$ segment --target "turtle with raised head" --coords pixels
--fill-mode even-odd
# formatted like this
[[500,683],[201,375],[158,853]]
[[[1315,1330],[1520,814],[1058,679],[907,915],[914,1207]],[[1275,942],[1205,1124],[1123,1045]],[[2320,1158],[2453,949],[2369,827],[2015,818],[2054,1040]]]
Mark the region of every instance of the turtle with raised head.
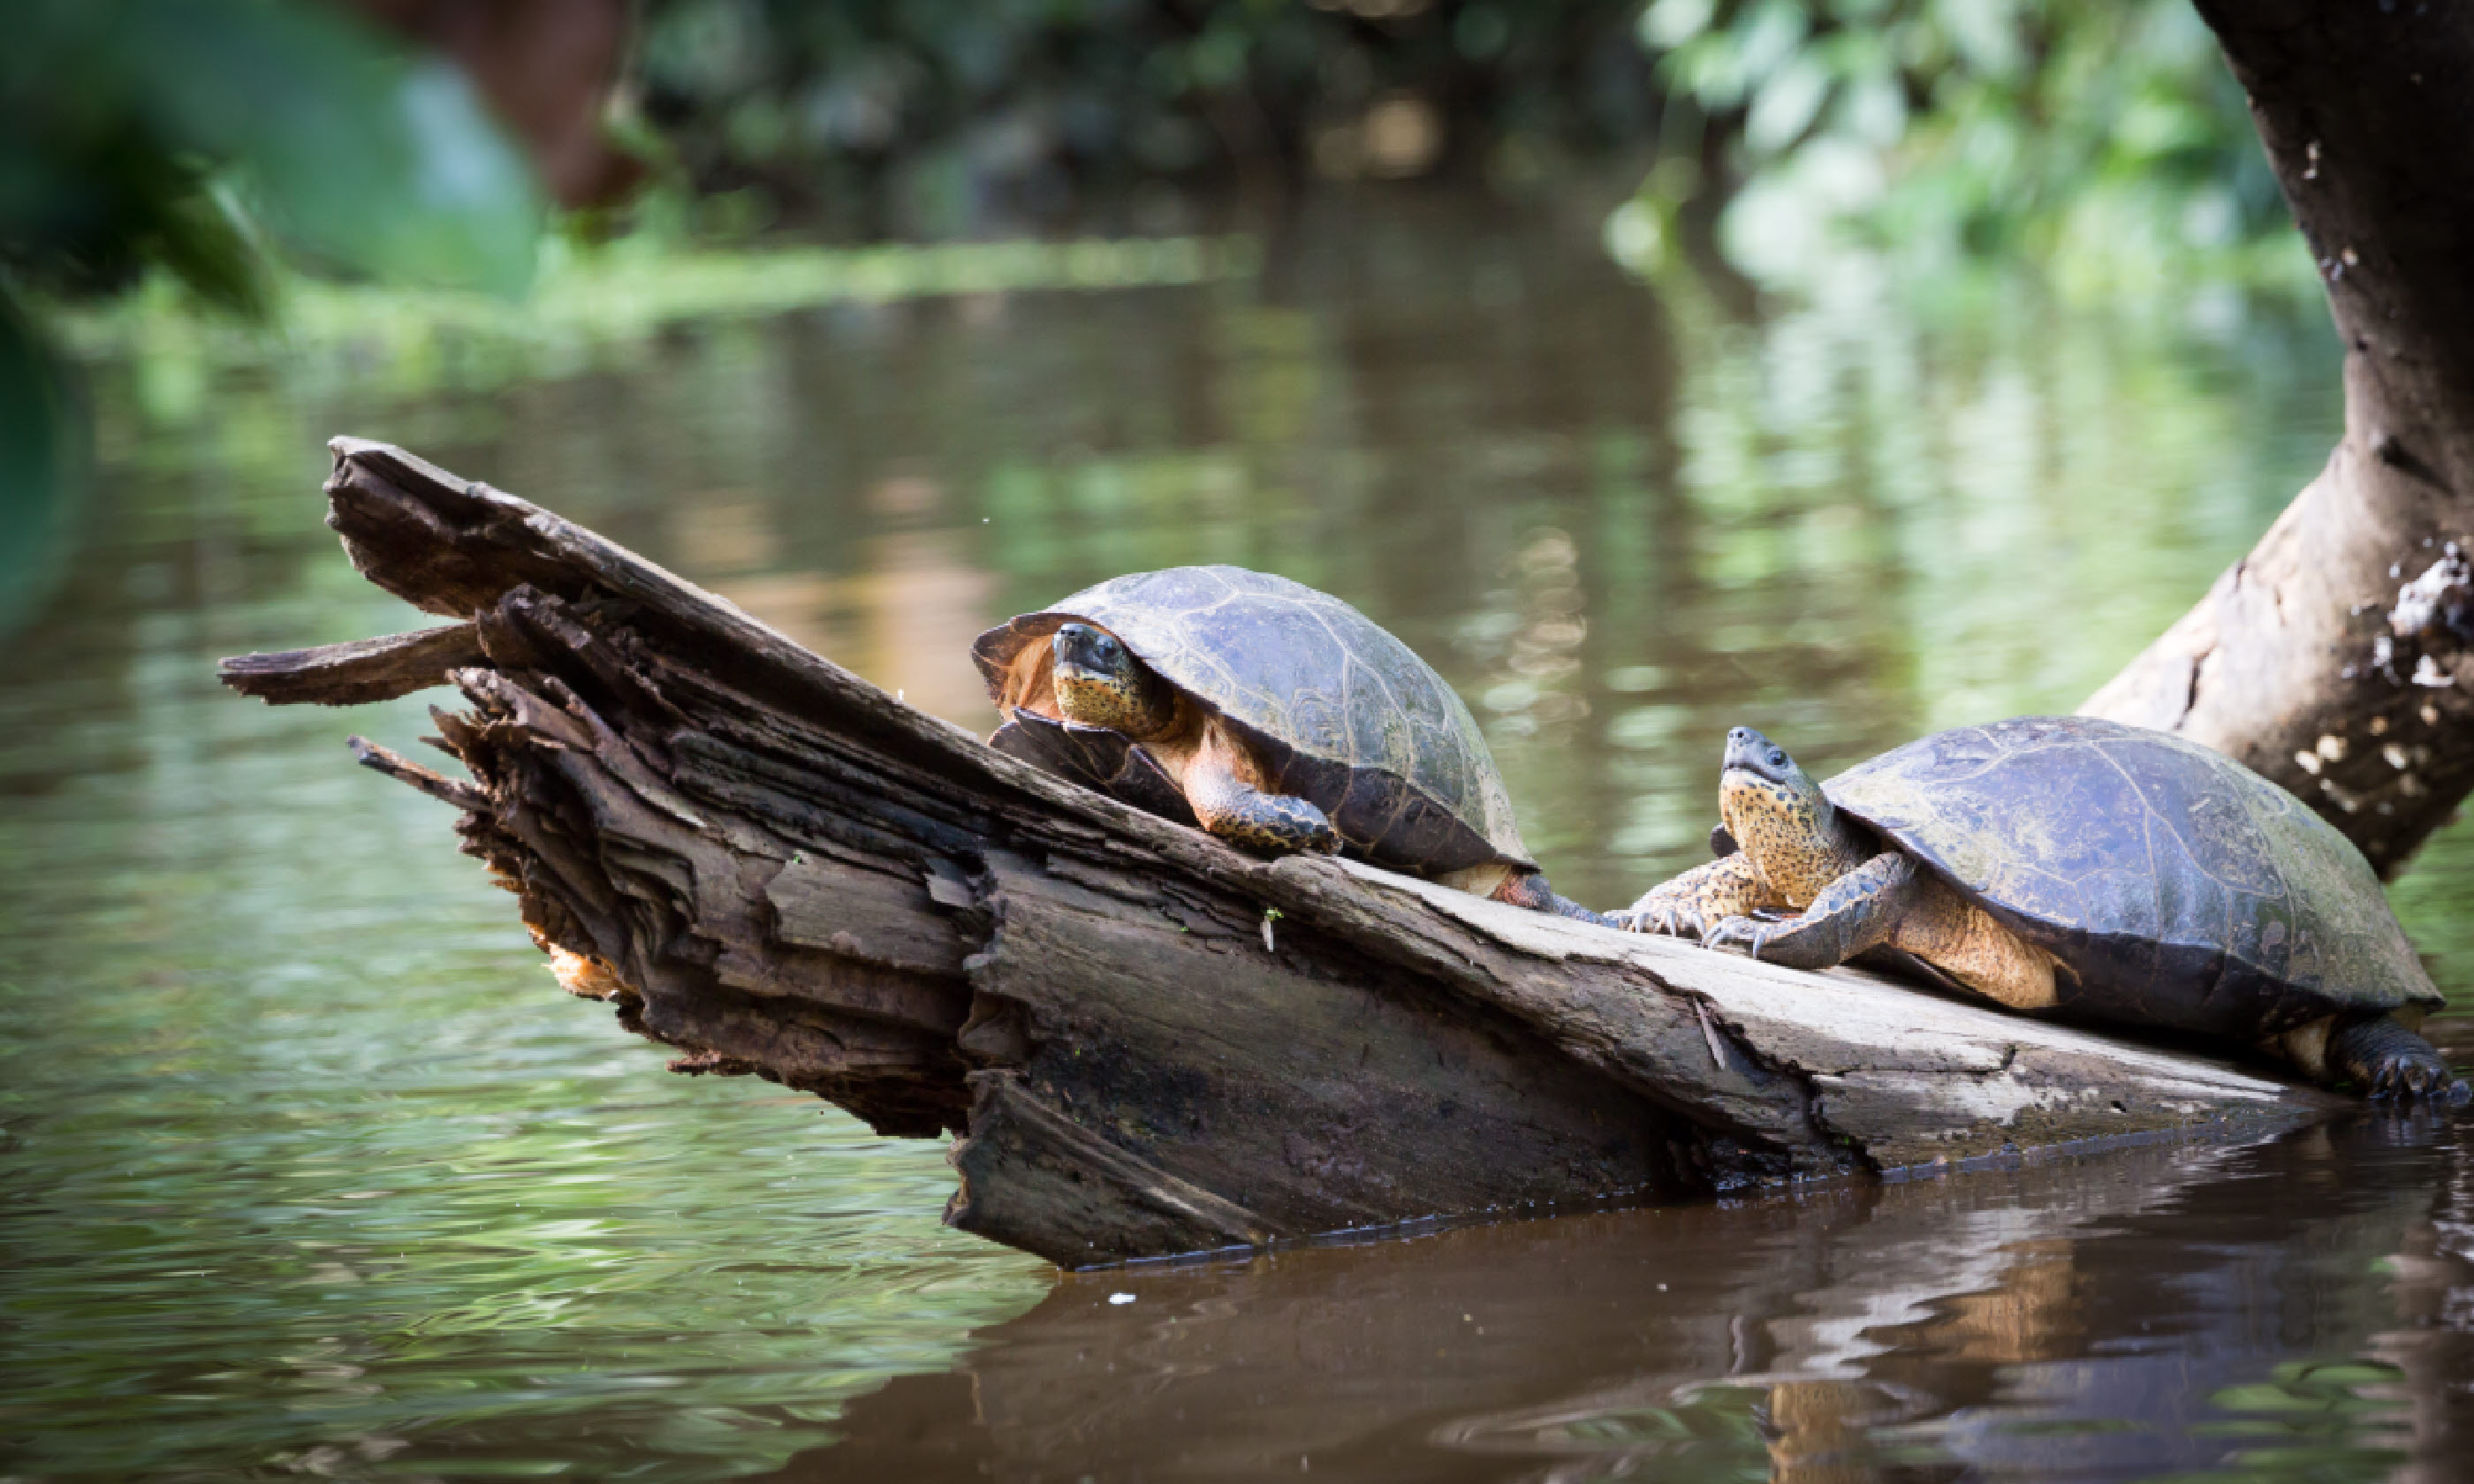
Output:
[[1729,733],[1720,782],[1719,857],[1654,888],[1617,918],[1635,931],[1683,933],[1793,968],[1825,969],[1879,947],[1903,952],[1965,989],[2012,1008],[2209,1034],[2269,1050],[2321,1083],[2354,1080],[2376,1096],[2423,1095],[2462,1102],[2468,1091],[2416,1027],[2441,1001],[2361,852],[2297,799],[2226,756],[2173,735],[2087,717],[2027,717],[1926,736],[1815,785],[1783,750],[1749,728]]
[[1255,852],[1336,851],[1499,900],[1595,922],[1608,921],[1554,894],[1523,847],[1501,778],[1468,709],[1437,673],[1397,638],[1339,599],[1278,576],[1216,564],[1120,576],[982,634],[973,655],[1005,722],[988,740],[1001,750]]

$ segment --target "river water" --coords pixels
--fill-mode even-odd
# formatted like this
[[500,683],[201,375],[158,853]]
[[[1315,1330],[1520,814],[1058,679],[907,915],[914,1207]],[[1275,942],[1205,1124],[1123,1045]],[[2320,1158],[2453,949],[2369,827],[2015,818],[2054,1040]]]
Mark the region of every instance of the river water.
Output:
[[[769,1084],[665,1076],[663,1054],[556,990],[501,896],[454,850],[445,807],[350,766],[347,732],[412,744],[432,695],[354,713],[266,708],[218,691],[215,656],[388,633],[419,620],[354,576],[319,522],[327,435],[379,435],[571,515],[683,571],[910,700],[976,728],[990,720],[965,654],[980,628],[1121,570],[1210,560],[1274,569],[1346,596],[1438,663],[1485,723],[1534,850],[1564,892],[1607,906],[1702,856],[1724,730],[1758,725],[1823,774],[1929,728],[2075,704],[2191,602],[2312,473],[2338,431],[2337,363],[2320,315],[2207,298],[2101,314],[1978,287],[1900,313],[1857,281],[1755,319],[1687,277],[1647,286],[1608,266],[1591,209],[1406,194],[1312,202],[1203,283],[823,301],[780,313],[676,318],[618,337],[378,317],[268,351],[169,323],[90,341],[100,488],[49,599],[0,663],[0,1478],[1183,1479],[2452,1480],[2474,1459],[2474,1136],[2447,1119],[2369,1117],[2262,1147],[2149,1150],[1948,1180],[1445,1230],[1228,1262],[1072,1276],[941,1229],[942,1149],[888,1139]],[[2438,838],[2393,892],[2443,987],[2474,1006],[2474,835]]]

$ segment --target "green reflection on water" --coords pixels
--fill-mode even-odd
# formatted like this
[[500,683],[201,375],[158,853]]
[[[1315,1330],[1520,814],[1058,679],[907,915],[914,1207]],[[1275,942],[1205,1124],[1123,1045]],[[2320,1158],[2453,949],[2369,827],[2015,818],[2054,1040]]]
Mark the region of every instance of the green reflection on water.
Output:
[[661,1054],[559,996],[479,872],[449,850],[444,811],[333,766],[348,724],[418,731],[409,704],[355,719],[238,706],[212,685],[207,656],[292,629],[383,628],[402,615],[349,587],[334,600],[205,616],[143,613],[121,625],[122,653],[85,656],[7,688],[9,808],[0,818],[1,1106],[10,1208],[0,1223],[0,1436],[21,1468],[86,1477],[311,1468],[347,1473],[450,1451],[456,1473],[549,1459],[586,1475],[693,1476],[808,1439],[853,1389],[941,1357],[960,1333],[1036,1292],[1038,1265],[944,1233],[932,1220],[950,1180],[933,1145],[891,1143],[781,1089],[660,1076]]
[[2411,1377],[2399,1367],[2376,1363],[2291,1361],[2276,1366],[2268,1380],[2221,1388],[2209,1399],[2214,1407],[2233,1416],[2228,1420],[2194,1425],[2195,1434],[2225,1438],[2229,1446],[2222,1468],[2167,1475],[2155,1484],[2282,1484],[2291,1480],[2317,1484],[2387,1478],[2410,1459],[2413,1439],[2406,1393]]
[[[0,1165],[13,1199],[0,1222],[0,1435],[14,1466],[56,1476],[525,1472],[688,1479],[775,1462],[825,1434],[840,1401],[893,1373],[936,1368],[978,1326],[1032,1303],[1046,1270],[934,1224],[951,1180],[934,1144],[889,1142],[768,1086],[659,1076],[661,1054],[555,993],[503,898],[450,846],[448,810],[347,766],[347,730],[402,744],[425,730],[419,699],[350,716],[268,710],[214,689],[214,656],[377,634],[419,621],[354,577],[318,523],[325,436],[378,434],[595,524],[932,710],[987,725],[966,647],[980,627],[1123,570],[1204,560],[1269,567],[1346,595],[1438,662],[1486,723],[1533,846],[1566,893],[1607,905],[1699,857],[1724,729],[1751,721],[1829,770],[1937,725],[2074,705],[2197,595],[2321,461],[2338,426],[2335,360],[2317,322],[2097,323],[2017,304],[1925,328],[1863,302],[1734,323],[1683,285],[1654,296],[1597,260],[1593,235],[1417,207],[1312,213],[1255,282],[892,303],[839,300],[776,318],[685,321],[590,349],[448,325],[401,356],[99,358],[100,531],[0,672]],[[2453,993],[2474,992],[2474,845],[2452,831],[2398,887],[2397,902]]]

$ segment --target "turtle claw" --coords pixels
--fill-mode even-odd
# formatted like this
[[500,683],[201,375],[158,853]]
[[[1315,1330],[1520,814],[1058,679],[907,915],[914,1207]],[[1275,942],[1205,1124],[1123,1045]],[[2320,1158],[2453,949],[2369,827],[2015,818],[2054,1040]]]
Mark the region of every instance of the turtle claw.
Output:
[[1701,934],[1701,940],[1705,947],[1737,949],[1756,959],[1760,958],[1760,950],[1773,930],[1772,926],[1746,916],[1731,916]]
[[2399,1055],[2384,1060],[2373,1072],[2368,1094],[2372,1100],[2423,1100],[2454,1107],[2474,1100],[2474,1089],[2456,1077],[2438,1058]]
[[2331,1072],[2356,1082],[2372,1101],[2413,1100],[2443,1106],[2462,1106],[2474,1096],[2454,1073],[2443,1054],[2413,1031],[2386,1016],[2365,1017],[2338,1027],[2328,1039],[2327,1061]]
[[1661,897],[1654,890],[1637,901],[1630,910],[1615,915],[1626,930],[1637,933],[1681,937],[1698,935],[1701,924],[1689,901],[1674,897]]

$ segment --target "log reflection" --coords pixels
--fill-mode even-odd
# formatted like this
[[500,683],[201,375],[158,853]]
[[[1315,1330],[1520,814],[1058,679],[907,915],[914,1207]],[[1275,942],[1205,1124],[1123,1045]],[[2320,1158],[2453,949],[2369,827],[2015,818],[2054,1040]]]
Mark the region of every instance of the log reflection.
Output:
[[1937,1182],[1819,1189],[1779,1200],[1499,1224],[1360,1246],[1308,1248],[1222,1266],[1123,1269],[1067,1277],[1031,1312],[987,1331],[948,1375],[900,1377],[847,1408],[840,1444],[801,1455],[777,1476],[786,1481],[864,1478],[1232,1478],[1301,1473],[1360,1479],[1770,1479],[1782,1484],[1868,1484],[1974,1476],[2131,1477],[2270,1456],[2300,1442],[2372,1460],[2397,1449],[2437,1471],[2469,1420],[2440,1377],[2464,1374],[2460,1313],[2474,1293],[2458,1177],[2433,1211],[2434,1185],[2465,1162],[2465,1135],[2428,1119],[2367,1120],[2253,1149],[2171,1149]]

